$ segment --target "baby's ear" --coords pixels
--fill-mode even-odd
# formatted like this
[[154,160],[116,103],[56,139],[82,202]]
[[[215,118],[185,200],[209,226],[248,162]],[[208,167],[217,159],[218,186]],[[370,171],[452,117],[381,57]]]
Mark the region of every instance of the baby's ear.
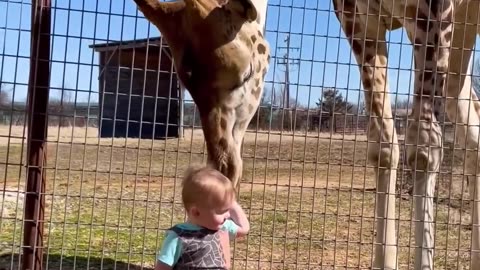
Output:
[[200,215],[200,212],[196,206],[191,206],[189,210],[188,211],[190,215],[197,217]]

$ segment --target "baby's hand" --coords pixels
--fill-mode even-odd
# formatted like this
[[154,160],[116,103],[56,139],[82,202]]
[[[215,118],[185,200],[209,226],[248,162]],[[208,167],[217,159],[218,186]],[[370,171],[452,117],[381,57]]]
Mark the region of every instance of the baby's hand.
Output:
[[250,225],[245,213],[237,201],[234,201],[231,209],[230,210],[230,214],[231,218],[238,226],[237,234],[236,232],[237,237],[242,237],[246,235],[249,231],[250,229]]

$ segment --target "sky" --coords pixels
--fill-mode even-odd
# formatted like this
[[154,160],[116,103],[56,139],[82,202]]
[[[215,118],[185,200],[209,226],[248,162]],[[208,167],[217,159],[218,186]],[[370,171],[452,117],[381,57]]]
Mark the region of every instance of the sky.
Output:
[[[269,0],[267,13],[266,36],[271,46],[272,56],[272,64],[267,75],[267,91],[281,88],[278,83],[284,82],[285,66],[276,62],[284,57],[286,50],[278,47],[286,47],[285,39],[290,32],[290,49],[289,58],[298,65],[291,65],[290,80],[291,97],[297,99],[299,103],[313,107],[320,97],[322,88],[333,87],[340,89],[344,97],[356,105],[362,88],[360,82],[358,67],[332,8],[331,0]],[[52,0],[51,98],[59,97],[62,87],[72,91],[71,96],[78,102],[87,102],[94,103],[98,101],[98,55],[89,46],[93,44],[160,36],[158,30],[138,12],[133,0]],[[29,56],[31,0],[0,0],[0,80],[16,102],[26,101],[29,66]],[[405,98],[412,88],[412,48],[403,29],[387,33],[389,55],[388,72],[390,91],[399,93],[398,98]]]

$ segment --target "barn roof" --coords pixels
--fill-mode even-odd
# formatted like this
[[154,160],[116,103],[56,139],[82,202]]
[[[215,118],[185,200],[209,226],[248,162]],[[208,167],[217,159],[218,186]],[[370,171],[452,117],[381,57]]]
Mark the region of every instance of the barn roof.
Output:
[[147,46],[154,47],[161,47],[164,49],[168,48],[168,45],[164,39],[160,36],[161,37],[154,37],[142,39],[127,40],[121,41],[116,41],[105,43],[93,44],[88,47],[95,49],[94,50],[99,52],[104,51],[111,51],[119,49],[123,49],[146,48]]

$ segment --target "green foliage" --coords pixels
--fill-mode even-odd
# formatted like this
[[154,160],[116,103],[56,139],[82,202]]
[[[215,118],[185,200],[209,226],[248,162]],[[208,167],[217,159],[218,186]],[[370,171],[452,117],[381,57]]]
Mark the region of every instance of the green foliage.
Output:
[[322,110],[320,111],[325,112],[332,116],[335,113],[340,113],[349,112],[353,109],[353,105],[345,100],[342,95],[337,89],[333,88],[324,88],[323,91],[323,97],[319,99],[319,101],[315,104]]

